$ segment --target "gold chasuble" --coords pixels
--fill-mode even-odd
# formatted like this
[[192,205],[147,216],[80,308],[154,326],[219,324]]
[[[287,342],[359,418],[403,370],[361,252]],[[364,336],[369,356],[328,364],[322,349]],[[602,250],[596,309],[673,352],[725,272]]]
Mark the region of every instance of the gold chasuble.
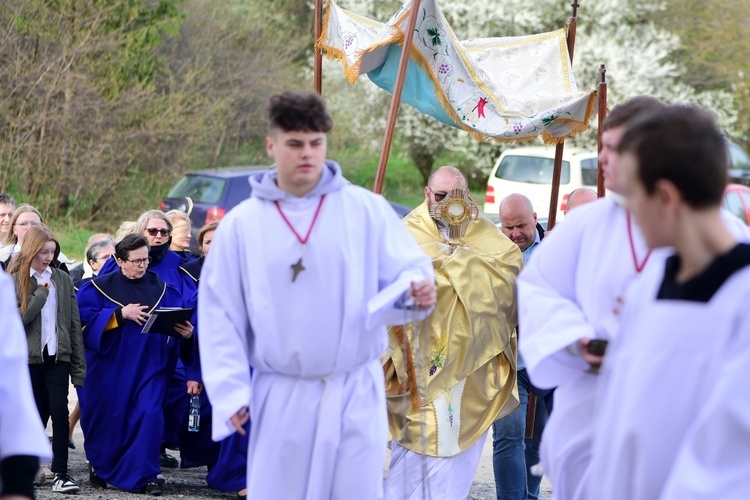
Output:
[[517,336],[516,278],[523,265],[522,255],[517,245],[504,236],[491,221],[483,218],[470,222],[458,246],[451,247],[442,235],[424,202],[403,220],[422,249],[433,260],[437,289],[437,302],[434,312],[424,322],[389,328],[389,346],[384,365],[390,430],[393,437],[404,448],[431,456],[448,457],[456,455],[470,448],[498,417],[506,415],[519,406],[516,376]]

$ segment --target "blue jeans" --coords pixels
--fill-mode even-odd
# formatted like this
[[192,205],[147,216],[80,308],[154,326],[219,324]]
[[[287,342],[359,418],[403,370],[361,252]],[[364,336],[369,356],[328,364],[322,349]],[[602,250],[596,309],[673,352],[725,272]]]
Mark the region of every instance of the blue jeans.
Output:
[[537,402],[534,432],[532,439],[525,439],[527,408],[531,386],[526,370],[518,370],[518,385],[520,406],[510,414],[497,420],[493,424],[493,465],[496,487],[497,500],[525,500],[538,498],[541,481],[541,477],[532,476],[528,471],[529,467],[539,462],[539,445],[543,428],[548,417],[544,398],[538,398]]

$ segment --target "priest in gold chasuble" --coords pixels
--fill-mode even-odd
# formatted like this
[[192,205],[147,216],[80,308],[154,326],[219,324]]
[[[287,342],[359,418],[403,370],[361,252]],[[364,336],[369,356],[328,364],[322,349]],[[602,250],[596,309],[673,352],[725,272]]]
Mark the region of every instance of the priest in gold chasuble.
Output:
[[385,481],[385,498],[428,498],[438,492],[446,498],[467,498],[487,433],[494,420],[511,412],[519,406],[516,378],[517,339],[516,278],[523,265],[522,252],[491,221],[478,217],[478,209],[469,199],[464,174],[452,167],[441,167],[432,173],[425,191],[426,200],[404,219],[407,228],[433,263],[438,297],[434,313],[424,321],[389,328],[389,346],[384,362],[390,430],[394,441],[389,474]]

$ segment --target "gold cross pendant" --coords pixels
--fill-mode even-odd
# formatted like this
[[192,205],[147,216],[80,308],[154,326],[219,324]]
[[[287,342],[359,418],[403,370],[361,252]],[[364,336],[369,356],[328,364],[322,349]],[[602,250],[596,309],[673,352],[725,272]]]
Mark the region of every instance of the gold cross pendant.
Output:
[[290,267],[292,268],[293,272],[292,282],[295,282],[298,276],[301,272],[305,270],[305,268],[302,263],[302,259],[300,256],[300,258],[296,263],[291,265]]

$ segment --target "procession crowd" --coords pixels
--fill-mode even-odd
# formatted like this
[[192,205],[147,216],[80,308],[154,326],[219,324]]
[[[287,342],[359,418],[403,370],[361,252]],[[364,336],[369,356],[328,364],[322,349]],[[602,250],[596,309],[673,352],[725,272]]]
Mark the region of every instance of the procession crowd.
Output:
[[[750,487],[745,469],[750,457],[750,406],[739,394],[750,369],[750,280],[750,231],[720,206],[727,175],[727,146],[711,114],[698,106],[668,105],[643,95],[614,106],[604,125],[600,159],[608,193],[603,199],[587,188],[569,193],[565,220],[549,232],[539,223],[532,203],[521,193],[508,194],[499,205],[500,229],[477,213],[463,172],[449,165],[433,170],[424,189],[424,202],[401,221],[384,199],[346,181],[337,163],[326,159],[327,135],[334,124],[318,94],[285,92],[270,99],[267,150],[276,167],[250,179],[253,194],[218,223],[207,224],[198,231],[199,257],[190,253],[191,223],[187,213],[148,210],[110,235],[93,235],[86,248],[86,263],[73,267],[39,210],[0,194],[0,302],[5,329],[0,336],[0,393],[13,403],[0,408],[0,499],[34,499],[34,488],[50,480],[53,492],[74,493],[81,489],[66,467],[74,428],[80,418],[91,486],[161,496],[165,467],[206,467],[209,487],[256,499],[460,499],[468,496],[486,438],[491,437],[497,499],[538,499],[542,473],[550,479],[555,499],[636,499],[747,498]],[[68,415],[69,386],[73,384],[80,404]],[[43,428],[52,420],[51,450]],[[51,460],[49,477],[39,464]],[[392,455],[383,478],[387,447]],[[179,448],[180,461],[167,452]]]

